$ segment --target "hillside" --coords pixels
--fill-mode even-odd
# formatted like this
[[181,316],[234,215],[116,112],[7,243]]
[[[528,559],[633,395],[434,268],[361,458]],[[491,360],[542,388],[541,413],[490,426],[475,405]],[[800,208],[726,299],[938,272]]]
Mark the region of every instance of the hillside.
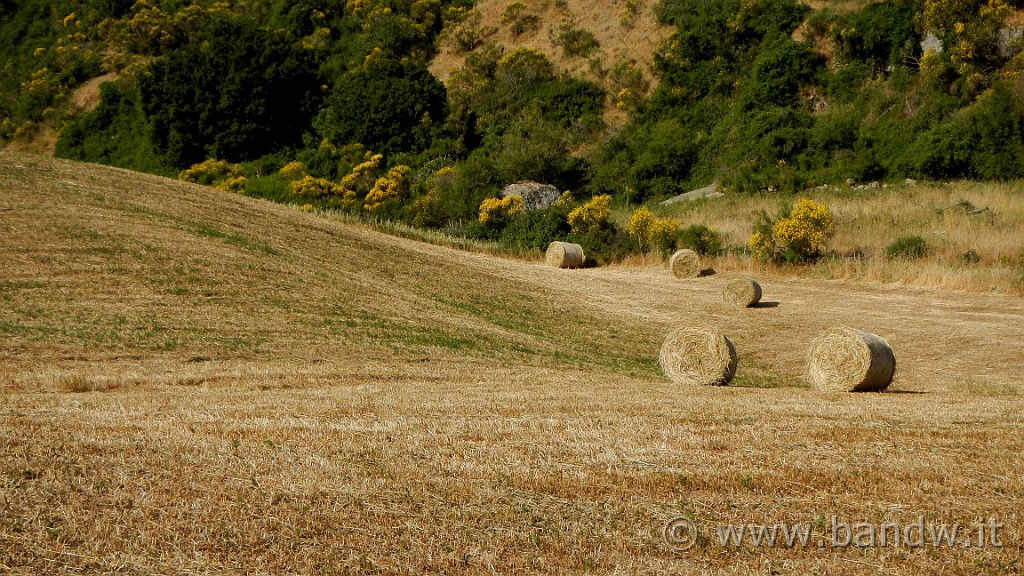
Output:
[[[521,13],[510,13],[508,7],[515,3],[496,0],[485,0],[474,4],[473,11],[478,14],[482,42],[498,44],[508,53],[518,49],[536,50],[545,55],[560,72],[596,82],[615,94],[616,80],[627,69],[640,76],[636,83],[644,88],[645,95],[655,87],[650,68],[655,50],[673,32],[672,27],[657,23],[652,0],[630,0],[620,3],[607,0],[569,0],[554,3],[542,2],[524,3]],[[450,38],[439,42],[439,53],[430,62],[431,72],[444,81],[448,80],[453,70],[464,65],[468,53]],[[559,27],[571,22],[577,29],[592,33],[595,46],[585,54],[575,54],[558,44]],[[613,97],[606,102],[605,121],[620,128],[628,119],[628,114],[616,108]],[[507,14],[518,16],[510,19]],[[619,67],[618,75],[613,73]]]
[[[260,359],[298,358],[314,362],[399,355],[414,359],[429,353],[456,353],[553,364],[580,363],[652,372],[636,333],[601,332],[609,320],[573,297],[558,303],[556,293],[505,275],[499,265],[471,266],[455,277],[448,274],[446,261],[465,263],[475,258],[454,251],[401,241],[350,225],[334,224],[296,210],[203,187],[128,172],[48,160],[35,156],[4,154],[0,176],[5,191],[4,232],[18,241],[2,254],[7,305],[0,320],[7,343],[36,364],[38,346],[59,357],[81,355],[83,349],[115,357],[129,352],[159,358],[173,351],[175,358]],[[581,333],[599,334],[596,340]]]
[[[0,82],[0,141],[9,149],[53,149],[57,156],[171,176],[209,160],[230,162],[246,180],[235,184],[251,195],[275,200],[294,196],[293,181],[279,172],[316,179],[303,193],[310,204],[503,243],[506,248],[527,244],[531,250],[570,233],[566,228],[508,232],[474,225],[481,204],[511,182],[533,180],[573,191],[578,200],[609,194],[617,206],[648,204],[718,181],[727,192],[777,195],[852,182],[898,183],[908,179],[1005,181],[1024,177],[1023,90],[1020,0],[854,0],[801,2],[797,0],[562,0],[547,2],[359,0],[294,5],[276,0],[165,2],[29,0],[0,5],[0,57],[7,61]],[[378,157],[359,187],[343,184],[356,166]],[[389,194],[373,193],[375,181],[390,174]],[[606,245],[609,261],[621,259],[614,237]]]
[[[766,307],[735,311],[719,303],[727,273],[681,282],[659,266],[567,270],[422,244],[231,193],[108,168],[3,152],[0,158],[0,229],[9,241],[0,248],[0,563],[4,573],[491,573],[750,573],[769,567],[780,573],[880,571],[892,574],[1018,573],[1023,541],[1017,504],[1024,496],[1020,414],[1023,304],[1015,297],[764,276]],[[829,521],[914,523],[924,513],[929,521],[974,525],[978,516],[1003,522],[1002,547],[848,548],[724,547],[712,540],[714,523],[808,522],[826,539]],[[824,395],[808,389],[802,378],[806,348],[821,329],[847,323],[885,336],[897,352],[898,370],[892,393]],[[679,390],[660,377],[654,360],[665,331],[679,324],[717,324],[734,340],[742,358],[734,387]],[[672,552],[660,535],[666,521],[683,513],[705,526],[704,538],[689,552]]]

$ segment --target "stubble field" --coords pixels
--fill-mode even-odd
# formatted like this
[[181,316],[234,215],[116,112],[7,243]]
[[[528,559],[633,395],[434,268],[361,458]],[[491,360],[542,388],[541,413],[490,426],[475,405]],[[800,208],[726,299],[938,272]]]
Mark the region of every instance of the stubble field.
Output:
[[[1022,388],[1024,303],[1019,296],[800,278],[762,271],[765,306],[736,311],[721,304],[720,288],[735,272],[722,265],[715,276],[680,282],[660,266],[620,266],[572,271],[414,242],[272,204],[152,177],[24,155],[0,156],[0,396],[0,573],[174,573],[323,574],[517,573],[682,574],[1013,574],[1022,572]],[[825,395],[809,388],[803,377],[810,341],[833,324],[854,326],[886,337],[897,355],[897,377],[887,393]],[[713,325],[730,336],[740,353],[739,373],[730,388],[681,389],[661,377],[655,360],[663,336],[676,325]],[[910,525],[923,516],[929,525],[1001,522],[1001,545],[834,547],[830,522]],[[716,525],[808,523],[815,533],[808,547],[720,545]],[[666,522],[681,515],[695,522],[703,534],[692,549],[675,552],[662,536]]]

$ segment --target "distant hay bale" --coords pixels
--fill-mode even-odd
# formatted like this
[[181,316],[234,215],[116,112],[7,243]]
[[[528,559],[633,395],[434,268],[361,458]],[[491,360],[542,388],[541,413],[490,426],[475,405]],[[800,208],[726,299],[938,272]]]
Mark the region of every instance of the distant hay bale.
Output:
[[748,307],[753,306],[760,301],[762,294],[762,289],[758,282],[748,277],[744,276],[734,278],[725,284],[723,288],[723,298],[726,303],[738,307]]
[[685,279],[699,277],[701,270],[701,265],[699,256],[695,251],[688,249],[677,250],[671,257],[670,262],[670,267],[673,273],[676,277]]
[[881,391],[888,387],[894,375],[896,366],[895,356],[886,341],[876,335],[845,327],[834,327],[827,330],[815,340],[810,350],[808,376],[816,388],[826,391]]
[[582,246],[571,243],[555,241],[550,244],[546,252],[546,263],[551,266],[562,268],[578,268],[583,266],[584,262],[584,255]]
[[677,328],[667,336],[661,348],[659,356],[659,363],[665,375],[675,383],[682,385],[726,385],[735,375],[738,359],[735,348],[726,336],[713,328],[699,327]]

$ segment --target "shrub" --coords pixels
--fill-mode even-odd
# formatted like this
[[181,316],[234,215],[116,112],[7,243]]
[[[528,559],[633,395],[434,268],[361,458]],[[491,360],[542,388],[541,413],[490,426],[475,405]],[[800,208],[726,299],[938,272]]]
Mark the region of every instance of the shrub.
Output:
[[779,259],[794,263],[813,261],[820,256],[826,241],[834,235],[835,229],[834,217],[826,205],[807,199],[801,199],[791,209],[783,204],[774,220],[765,211],[760,212],[748,245],[754,258],[763,261]]
[[673,218],[656,218],[651,226],[649,233],[649,242],[651,247],[659,250],[666,255],[672,252],[675,248],[678,229],[677,223]]
[[977,251],[973,249],[969,249],[958,256],[958,261],[962,264],[967,265],[976,264],[980,262],[981,258]]
[[445,213],[441,204],[441,197],[444,191],[450,190],[454,182],[456,174],[454,169],[450,166],[444,166],[427,176],[422,185],[423,193],[411,202],[409,208],[410,219],[413,226],[439,228],[452,216]]
[[654,215],[645,207],[640,207],[632,214],[628,226],[628,232],[630,236],[636,237],[639,249],[644,250],[649,244],[650,231],[654,221]]
[[392,168],[383,176],[377,179],[373,187],[368,193],[365,199],[365,210],[372,211],[379,209],[382,205],[391,200],[399,199],[408,193],[410,185],[407,176],[411,168],[404,165],[399,165]]
[[566,237],[571,232],[566,220],[567,209],[563,206],[554,206],[546,210],[539,210],[523,213],[512,220],[503,231],[500,237],[501,244],[511,249],[523,251],[528,250],[544,250],[552,240]]
[[626,0],[622,12],[620,13],[619,24],[625,28],[631,28],[635,25],[636,19],[639,15],[643,7],[640,0]]
[[804,262],[816,259],[820,255],[826,240],[835,234],[835,223],[832,213],[826,205],[807,199],[801,199],[793,208],[790,215],[777,218],[772,229],[776,241],[783,246],[783,258],[788,261]]
[[458,20],[448,23],[443,35],[450,40],[456,51],[460,53],[466,53],[471,51],[478,47],[482,42],[481,19],[479,13],[473,12]]
[[494,71],[494,76],[500,86],[506,89],[509,93],[516,94],[538,83],[553,80],[555,76],[555,70],[553,64],[540,52],[530,49],[523,48],[514,51],[500,58]]
[[829,30],[840,54],[844,60],[858,59],[866,62],[876,73],[885,72],[889,65],[898,66],[905,65],[908,58],[914,55],[917,42],[917,33],[914,22],[914,2],[883,2],[869,5],[858,11],[839,18]]
[[300,179],[292,181],[289,186],[289,189],[292,194],[306,198],[317,199],[326,199],[343,192],[337,184],[329,180],[306,175]]
[[929,250],[926,242],[921,236],[915,235],[901,236],[895,240],[886,247],[884,252],[886,257],[892,259],[897,258],[914,259],[926,256]]
[[594,228],[582,233],[572,232],[565,237],[567,241],[578,244],[584,247],[586,258],[585,266],[606,263],[620,260],[630,252],[629,248],[630,242],[629,236],[610,224],[604,227]]
[[635,211],[630,219],[628,230],[629,235],[637,238],[640,250],[650,250],[655,249],[665,252],[670,252],[675,246],[678,226],[675,220],[671,218],[655,218],[651,212],[644,206]]
[[721,234],[715,230],[703,224],[694,224],[680,230],[678,234],[678,243],[681,248],[688,248],[693,250],[702,255],[713,255],[721,253],[723,249],[723,239]]
[[673,118],[657,122],[646,130],[639,130],[628,144],[634,160],[623,167],[626,172],[628,182],[632,184],[636,192],[635,200],[639,201],[653,197],[663,197],[678,194],[687,190],[683,185],[690,177],[697,155],[697,148],[694,138],[690,137],[691,132],[677,120]]
[[501,19],[502,24],[508,24],[513,34],[518,36],[526,32],[535,30],[539,27],[540,19],[537,15],[528,13],[526,5],[520,2],[515,2],[507,5]]
[[524,202],[521,196],[512,194],[504,198],[489,198],[480,203],[479,218],[480,223],[486,223],[494,221],[506,221],[522,212],[524,206]]
[[179,181],[195,183],[213,187],[220,190],[240,193],[244,192],[247,179],[241,175],[240,165],[214,159],[210,159],[196,164],[178,174]]
[[295,199],[291,193],[289,187],[290,181],[276,174],[268,176],[250,178],[247,182],[245,192],[247,196],[283,203],[294,203]]
[[748,241],[748,246],[752,255],[756,260],[764,262],[772,260],[775,255],[775,243],[772,234],[760,231],[754,231]]
[[573,209],[567,216],[567,221],[571,228],[572,232],[579,234],[585,234],[591,231],[606,227],[610,224],[608,220],[611,215],[610,207],[612,199],[611,195],[604,194],[596,196],[584,204]]
[[561,47],[565,56],[576,56],[587,57],[595,50],[599,47],[599,43],[593,33],[583,28],[579,28],[573,20],[568,20],[559,25],[557,33],[553,33],[552,43],[557,46]]
[[305,175],[305,167],[302,162],[292,161],[286,164],[277,172],[282,176],[290,180],[295,180]]

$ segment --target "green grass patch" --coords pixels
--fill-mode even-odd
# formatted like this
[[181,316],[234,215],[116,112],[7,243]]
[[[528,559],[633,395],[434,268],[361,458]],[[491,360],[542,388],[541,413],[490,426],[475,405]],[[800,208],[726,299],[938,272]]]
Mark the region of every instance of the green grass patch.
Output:
[[201,236],[223,240],[231,244],[250,251],[259,252],[269,255],[278,256],[282,254],[267,243],[240,234],[228,233],[208,224],[202,223],[191,223],[189,229],[194,233]]

